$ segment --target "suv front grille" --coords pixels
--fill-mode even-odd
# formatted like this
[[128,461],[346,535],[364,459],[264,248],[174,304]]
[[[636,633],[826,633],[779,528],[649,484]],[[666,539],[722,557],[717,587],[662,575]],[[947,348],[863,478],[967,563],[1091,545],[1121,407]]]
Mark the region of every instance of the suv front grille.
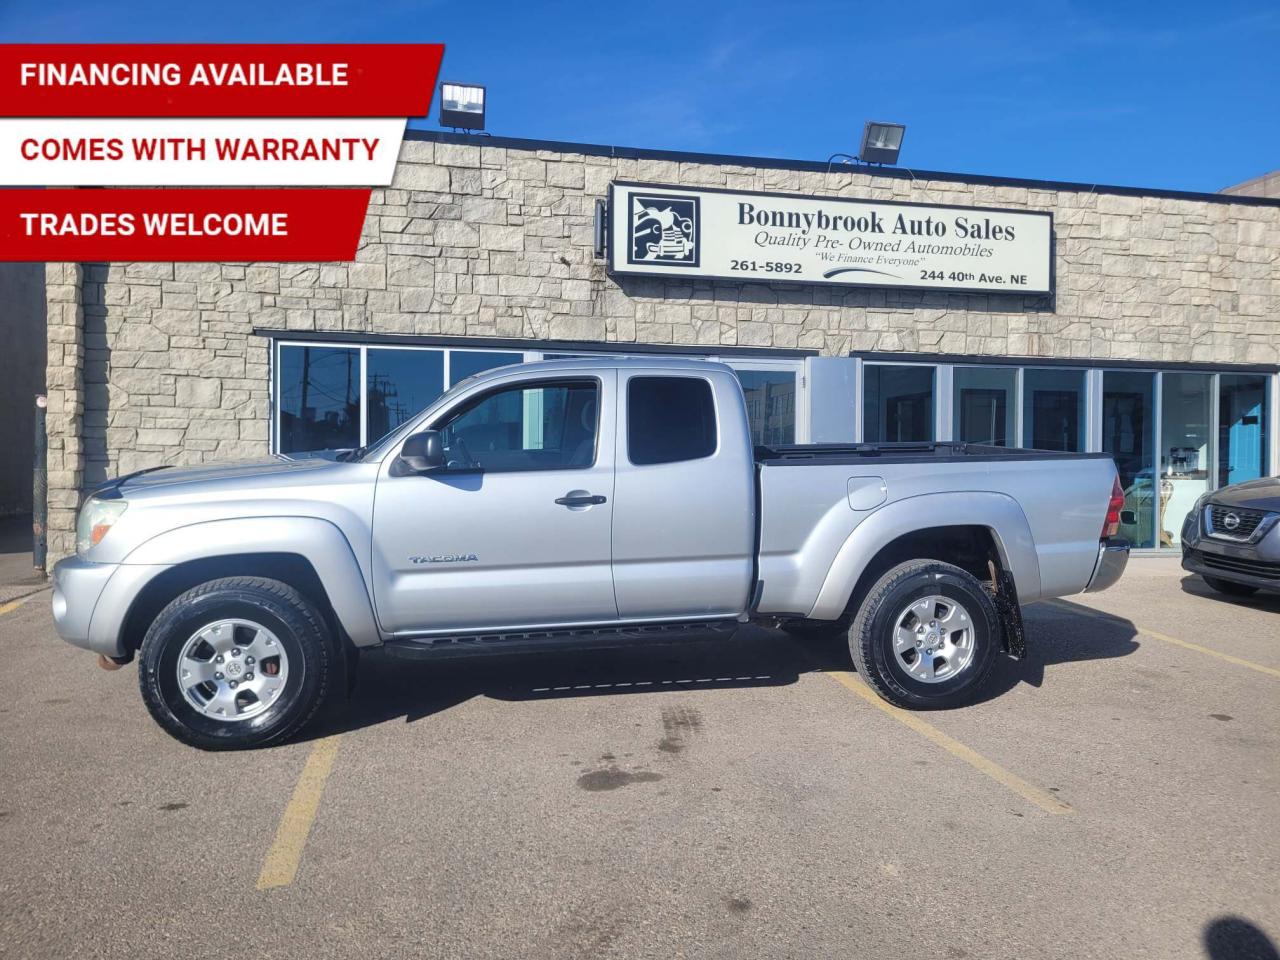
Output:
[[1228,573],[1244,574],[1259,578],[1280,582],[1280,563],[1224,556],[1203,551],[1194,551],[1196,558],[1206,567]]
[[1223,538],[1242,540],[1248,540],[1266,516],[1264,511],[1211,504],[1208,509],[1211,535]]

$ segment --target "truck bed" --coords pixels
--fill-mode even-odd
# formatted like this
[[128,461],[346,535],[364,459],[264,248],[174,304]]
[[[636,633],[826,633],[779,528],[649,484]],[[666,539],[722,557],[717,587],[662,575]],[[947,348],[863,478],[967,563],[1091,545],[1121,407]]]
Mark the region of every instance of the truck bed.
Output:
[[961,526],[986,528],[992,534],[1004,567],[1014,576],[1020,602],[1083,592],[1093,574],[1115,469],[1109,454],[1069,453],[952,442],[821,444],[755,448],[759,490],[759,598],[756,608],[759,613],[828,619],[839,614],[848,596],[838,597],[837,583],[846,588],[883,545],[914,529]]

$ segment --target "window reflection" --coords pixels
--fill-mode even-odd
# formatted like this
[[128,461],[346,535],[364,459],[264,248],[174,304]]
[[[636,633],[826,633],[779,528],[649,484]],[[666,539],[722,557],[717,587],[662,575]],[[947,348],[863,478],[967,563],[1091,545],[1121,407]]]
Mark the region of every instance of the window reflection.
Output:
[[1157,493],[1154,465],[1154,435],[1153,374],[1143,372],[1105,371],[1103,381],[1102,427],[1103,450],[1114,457],[1125,499],[1119,533],[1137,547],[1155,546],[1156,507]]
[[525,356],[521,353],[509,352],[451,350],[450,355],[450,386],[473,375],[492,368],[523,362]]
[[1008,446],[1013,435],[1015,418],[1016,368],[1002,367],[957,367],[954,372],[954,416],[953,435],[956,440],[978,444]]
[[1084,371],[1046,368],[1026,368],[1023,377],[1023,445],[1035,449],[1074,452],[1083,451],[1086,433],[1085,408]]
[[1213,376],[1209,374],[1166,372],[1162,377],[1161,412],[1161,445],[1159,546],[1179,545],[1182,525],[1198,498],[1211,489],[1210,454]]
[[864,368],[865,374],[864,399],[864,438],[867,442],[928,441],[934,438],[934,368],[925,366],[866,364]]
[[360,376],[359,350],[351,348],[285,346],[280,349],[280,369],[278,402],[280,414],[280,453],[292,453],[359,446],[360,428],[359,384]]
[[795,443],[796,417],[796,374],[784,371],[740,370],[734,370],[742,385],[753,443],[768,446],[791,444]]
[[444,391],[444,353],[438,350],[371,348],[366,353],[367,379],[365,393],[367,424],[366,436],[373,442],[425,408]]
[[1267,378],[1258,375],[1223,374],[1219,377],[1219,441],[1218,484],[1223,486],[1261,477],[1268,473],[1269,433],[1266,414],[1267,404]]

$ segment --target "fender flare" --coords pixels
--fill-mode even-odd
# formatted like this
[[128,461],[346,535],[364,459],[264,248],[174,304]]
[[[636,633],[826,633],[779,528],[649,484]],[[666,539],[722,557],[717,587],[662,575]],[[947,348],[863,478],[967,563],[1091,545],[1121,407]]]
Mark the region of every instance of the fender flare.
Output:
[[950,526],[981,526],[992,532],[1003,568],[1013,575],[1021,602],[1038,599],[1041,591],[1039,563],[1034,541],[1026,516],[1015,499],[1005,494],[987,491],[964,491],[925,494],[896,501],[878,509],[855,527],[838,551],[809,616],[813,619],[830,620],[838,618],[846,609],[858,580],[868,564],[887,544],[904,535],[931,528]]
[[[174,528],[143,542],[124,558],[117,575],[137,565],[158,571],[186,562],[253,553],[287,553],[300,555],[311,564],[343,629],[356,646],[373,646],[382,642],[362,569],[346,536],[334,523],[321,518],[302,516],[278,516],[270,517],[248,517],[205,521]],[[146,584],[126,575],[122,579],[128,582],[134,595]]]

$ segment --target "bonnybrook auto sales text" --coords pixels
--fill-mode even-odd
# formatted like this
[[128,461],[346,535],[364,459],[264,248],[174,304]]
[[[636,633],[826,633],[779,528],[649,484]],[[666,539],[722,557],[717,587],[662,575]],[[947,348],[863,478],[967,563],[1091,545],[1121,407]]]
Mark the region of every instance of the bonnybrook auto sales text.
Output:
[[[738,207],[738,225],[785,229],[792,232],[779,235],[763,229],[754,236],[756,246],[789,247],[819,251],[841,248],[911,254],[947,254],[985,258],[994,256],[994,249],[977,244],[927,244],[911,240],[904,246],[902,238],[943,238],[952,235],[961,240],[1010,241],[1015,240],[1015,226],[993,222],[989,217],[971,219],[968,215],[955,215],[949,228],[947,222],[936,216],[912,217],[902,212],[888,221],[875,210],[862,214],[829,214],[825,211],[807,212],[758,209],[751,203],[739,202]],[[879,241],[867,239],[866,234],[890,236],[895,235],[900,239]],[[859,235],[851,238],[834,237],[823,231],[840,231]],[[810,231],[820,231],[811,237]]]

